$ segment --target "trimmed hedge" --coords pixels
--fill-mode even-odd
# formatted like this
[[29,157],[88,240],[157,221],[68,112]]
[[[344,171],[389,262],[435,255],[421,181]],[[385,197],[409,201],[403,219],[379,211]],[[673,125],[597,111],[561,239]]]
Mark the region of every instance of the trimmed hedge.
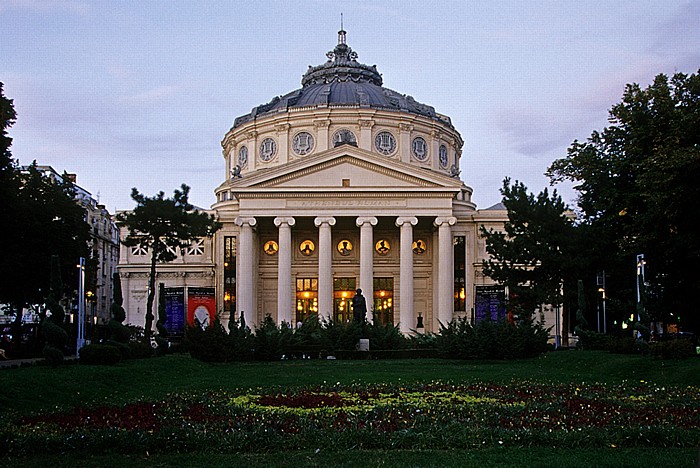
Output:
[[114,365],[122,360],[122,352],[115,346],[104,344],[91,344],[82,347],[79,351],[79,360],[80,364],[97,365]]

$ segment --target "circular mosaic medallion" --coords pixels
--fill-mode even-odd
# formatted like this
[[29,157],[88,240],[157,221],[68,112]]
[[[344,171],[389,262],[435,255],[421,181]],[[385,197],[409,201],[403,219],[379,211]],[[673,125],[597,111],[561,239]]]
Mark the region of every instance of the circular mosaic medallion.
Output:
[[345,129],[341,129],[334,134],[333,139],[334,146],[338,146],[342,144],[348,144],[357,145],[356,135],[352,131]]
[[276,145],[275,141],[271,138],[267,138],[262,141],[260,148],[260,158],[266,162],[272,160],[272,159],[276,153]]
[[375,247],[376,252],[381,255],[385,255],[389,253],[391,247],[390,246],[389,242],[385,239],[380,239],[380,240],[376,242]]
[[271,241],[267,241],[264,245],[264,252],[268,255],[274,255],[278,252],[279,248],[279,247],[276,241],[270,240]]
[[238,165],[242,168],[246,166],[248,161],[248,149],[246,146],[242,146],[239,150],[238,155]]
[[310,133],[306,132],[300,132],[294,136],[292,144],[293,151],[298,155],[302,156],[308,154],[313,150],[314,146],[314,138]]
[[396,147],[396,141],[393,135],[390,132],[384,131],[378,133],[375,137],[375,146],[376,150],[382,154],[386,155],[390,155],[395,151]]
[[448,166],[448,153],[447,148],[445,145],[441,145],[439,149],[439,160],[442,167],[445,168]]
[[423,161],[427,160],[428,154],[428,150],[426,141],[421,137],[417,137],[413,139],[412,146],[412,152],[415,158],[419,161]]

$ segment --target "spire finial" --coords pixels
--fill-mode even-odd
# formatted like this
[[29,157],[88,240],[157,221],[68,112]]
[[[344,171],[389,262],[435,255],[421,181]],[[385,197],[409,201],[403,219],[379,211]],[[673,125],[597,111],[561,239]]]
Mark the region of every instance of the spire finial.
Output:
[[346,44],[346,31],[344,31],[343,26],[343,13],[341,13],[341,28],[339,32],[338,33],[338,44]]

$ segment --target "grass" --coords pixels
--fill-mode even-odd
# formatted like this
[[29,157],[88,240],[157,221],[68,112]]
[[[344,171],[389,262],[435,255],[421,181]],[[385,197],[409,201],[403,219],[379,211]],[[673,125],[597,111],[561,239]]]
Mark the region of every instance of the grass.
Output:
[[207,364],[182,355],[172,355],[161,358],[124,362],[112,367],[102,366],[68,365],[56,368],[38,366],[16,369],[0,369],[0,415],[4,411],[24,413],[55,408],[111,402],[120,403],[141,399],[157,399],[174,392],[263,387],[299,387],[310,384],[363,382],[374,383],[422,382],[437,380],[465,383],[480,381],[506,383],[514,379],[531,379],[550,383],[581,382],[617,383],[643,380],[660,385],[700,386],[700,359],[677,361],[663,361],[632,355],[620,355],[602,352],[563,351],[548,353],[538,358],[514,361],[453,361],[436,359],[416,360],[337,361],[315,360],[218,364]]
[[[598,383],[615,384],[644,381],[662,386],[700,387],[700,358],[681,361],[662,361],[636,356],[591,352],[568,351],[551,353],[534,359],[507,362],[423,360],[334,361],[314,360],[255,363],[206,364],[182,355],[122,363],[112,367],[76,365],[66,365],[55,369],[45,366],[0,370],[0,417],[69,408],[162,399],[171,393],[201,393],[211,390],[261,388],[295,388],[326,383],[379,383],[398,384],[438,380],[459,383],[485,382],[506,383],[516,380],[533,380],[545,383]],[[128,458],[73,454],[68,460],[59,456],[39,456],[27,458],[0,459],[0,465],[41,466],[190,466],[194,465],[219,466],[352,466],[363,465],[392,466],[549,466],[556,464],[571,466],[637,466],[642,459],[646,466],[665,466],[670,462],[678,466],[693,466],[698,456],[696,449],[589,449],[551,450],[536,448],[491,447],[477,450],[421,451],[404,450],[300,451],[244,454],[135,454]]]

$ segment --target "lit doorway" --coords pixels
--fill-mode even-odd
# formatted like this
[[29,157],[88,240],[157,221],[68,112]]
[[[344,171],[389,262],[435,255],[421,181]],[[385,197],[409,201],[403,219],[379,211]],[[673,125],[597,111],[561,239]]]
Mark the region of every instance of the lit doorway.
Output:
[[377,321],[383,325],[390,324],[394,325],[393,302],[393,277],[385,277],[383,278],[374,278],[373,284],[374,286],[374,296],[373,300],[374,310],[374,320]]
[[356,292],[356,278],[334,278],[333,286],[334,292],[334,303],[333,318],[335,322],[341,323],[351,321],[353,317],[352,300]]
[[315,278],[298,278],[296,282],[296,322],[299,323],[304,321],[310,314],[318,314],[318,280]]

